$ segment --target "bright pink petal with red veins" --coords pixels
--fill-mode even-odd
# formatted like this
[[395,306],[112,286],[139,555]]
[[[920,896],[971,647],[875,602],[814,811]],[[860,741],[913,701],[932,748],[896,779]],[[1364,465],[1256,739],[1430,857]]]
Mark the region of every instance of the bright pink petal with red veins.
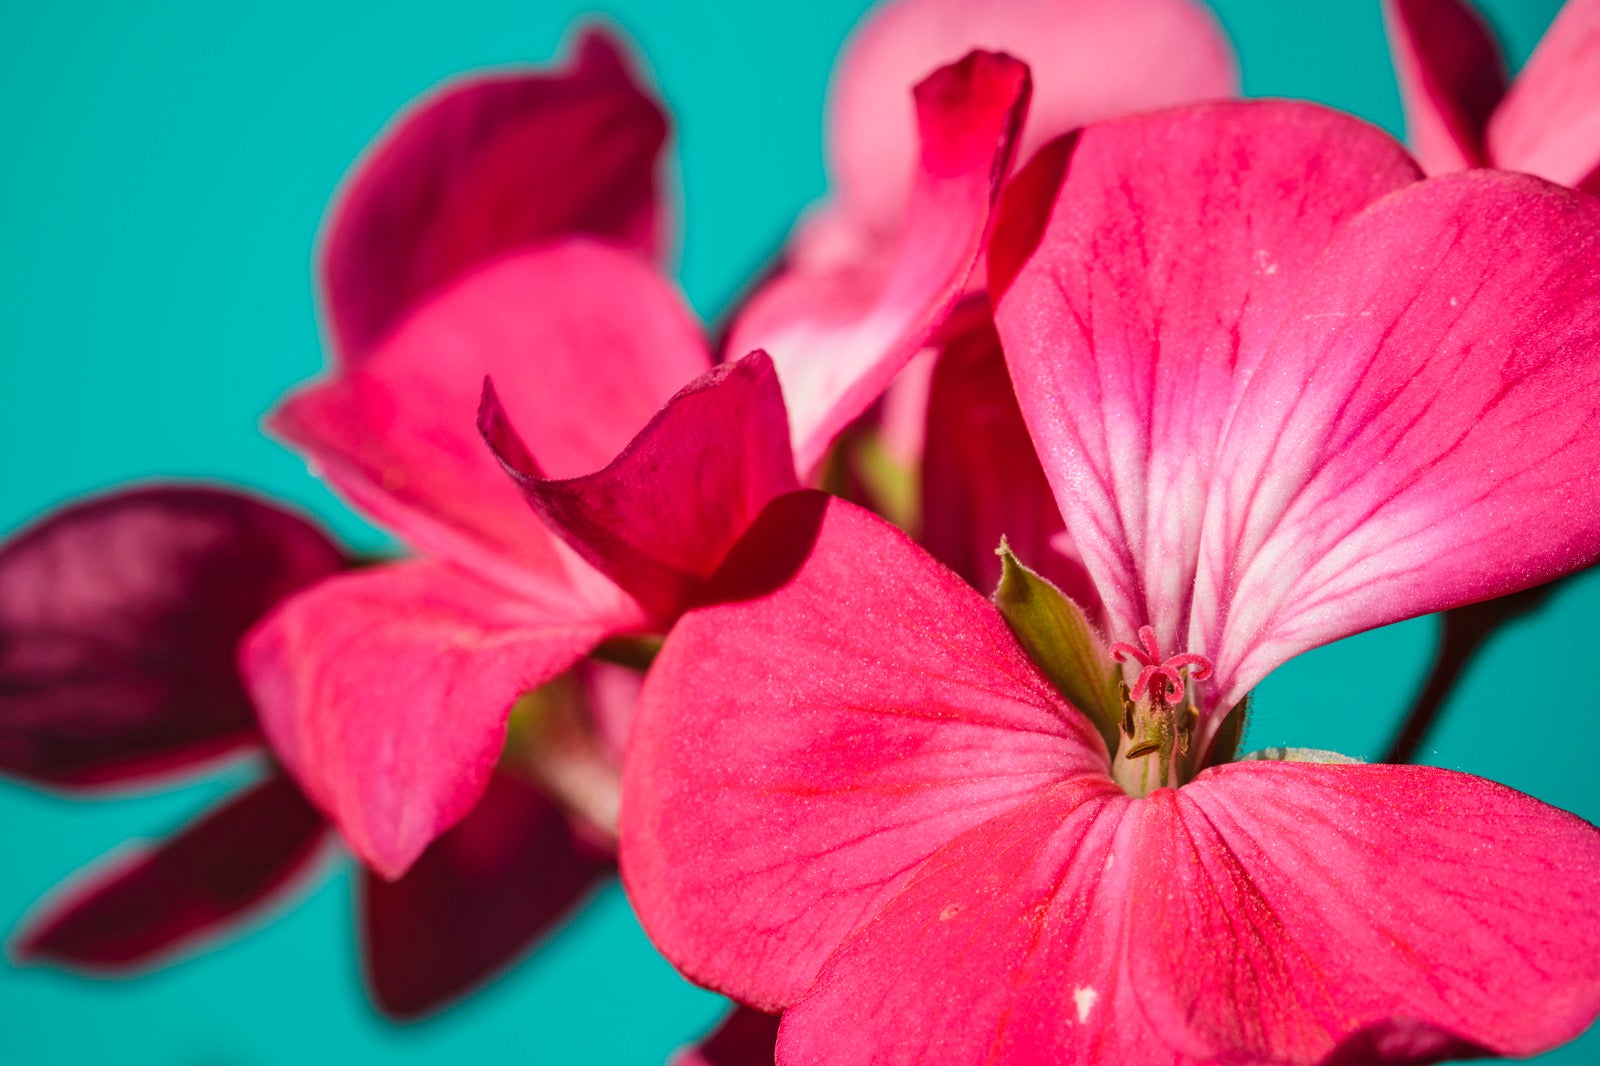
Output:
[[0,771],[59,786],[99,785],[181,768],[255,737],[255,716],[235,665],[236,644],[250,626],[284,597],[344,567],[343,552],[314,527],[288,512],[242,494],[196,486],[159,486],[118,492],[63,509],[0,546]]
[[790,270],[755,296],[736,323],[727,349],[736,356],[764,348],[776,362],[788,406],[796,458],[803,474],[813,470],[837,433],[867,408],[918,350],[953,306],[977,260],[998,189],[1009,170],[1029,94],[1028,68],[1006,56],[976,52],[928,76],[914,90],[921,150],[903,231],[892,253],[825,266]]
[[1476,171],[1424,182],[1389,197],[1349,224],[1306,279],[1281,330],[1239,402],[1210,489],[1190,648],[1214,656],[1216,702],[1227,706],[1279,663],[1309,648],[1374,626],[1516,591],[1593,563],[1600,554],[1600,434],[1600,200],[1521,175]]
[[1430,175],[1488,165],[1484,136],[1489,119],[1506,90],[1506,66],[1494,36],[1479,14],[1463,0],[1384,0],[1384,14],[1406,117],[1407,137],[1419,162]]
[[829,109],[829,156],[842,206],[861,226],[890,236],[904,220],[917,156],[913,115],[906,91],[930,71],[977,47],[1007,53],[1030,65],[1034,80],[1033,102],[1020,148],[1022,160],[1052,137],[1087,123],[1187,102],[1233,96],[1239,81],[1231,49],[1209,9],[1190,0],[898,0],[875,7],[847,47],[834,80]]
[[435,838],[466,815],[482,795],[504,743],[508,715],[515,698],[563,672],[609,632],[605,623],[539,607],[436,563],[404,563],[333,579],[291,600],[255,629],[242,648],[241,661],[272,746],[315,803],[335,822],[358,855],[386,878],[400,876]]
[[[1163,887],[1134,897],[1129,926],[1129,968],[1149,1018],[1181,1051],[1208,1060],[1314,1064],[1352,1036],[1371,1043],[1425,1044],[1430,1033],[1452,1053],[1465,1041],[1495,1055],[1527,1056],[1576,1037],[1600,1011],[1600,832],[1580,819],[1488,781],[1434,768],[1245,762],[1209,772],[1179,791],[1155,793],[1143,812],[1132,883]],[[1379,1055],[1369,1062],[1415,1062],[1409,1057]]]
[[318,267],[334,340],[343,358],[357,363],[378,346],[412,309],[468,271],[506,253],[552,238],[584,233],[615,240],[652,256],[662,245],[663,212],[657,192],[658,157],[668,128],[662,110],[631,72],[621,44],[607,30],[587,30],[568,69],[552,74],[504,74],[466,79],[443,88],[405,113],[352,173],[331,214]]
[[389,882],[365,871],[361,879],[361,904],[367,975],[375,1002],[390,1016],[409,1019],[437,1010],[495,974],[556,928],[613,867],[613,860],[601,848],[577,835],[564,814],[536,787],[503,774],[495,774],[477,807],[461,822],[438,838],[401,880]]
[[769,500],[798,488],[782,393],[771,359],[756,351],[738,362],[715,367],[680,391],[604,470],[568,480],[550,479],[517,433],[491,382],[485,393],[479,419],[482,434],[533,510],[588,560],[663,620],[675,617]]
[[1261,102],[1207,105],[1099,125],[1040,154],[1009,191],[990,256],[996,320],[1022,411],[1074,542],[1105,603],[1110,638],[1130,641],[1141,625],[1154,625],[1163,649],[1215,654],[1190,642],[1186,634],[1208,484],[1217,474],[1216,453],[1236,396],[1260,362],[1309,269],[1338,227],[1374,199],[1417,178],[1416,168],[1392,139],[1364,123],[1310,104]]
[[1066,705],[1032,665],[989,602],[880,519],[842,501],[807,492],[775,500],[732,554],[710,592],[725,603],[688,613],[674,628],[647,679],[624,773],[621,861],[630,894],[653,941],[692,978],[766,1010],[786,1007],[802,995],[838,944],[889,900],[931,854],[957,834],[1024,801],[1033,792],[1070,776],[1107,769],[1103,745],[1086,721]]
[[1530,173],[1564,185],[1600,192],[1600,0],[1567,0],[1488,125],[1489,156],[1497,168]]
[[211,811],[162,844],[115,857],[110,863],[86,871],[24,929],[12,949],[18,958],[95,971],[114,971],[156,963],[233,923],[245,920],[308,870],[326,833],[326,823],[286,777],[275,774]]
[[423,551],[473,569],[486,578],[539,599],[569,594],[580,601],[605,596],[608,584],[560,544],[529,510],[473,427],[485,376],[493,376],[504,404],[549,473],[559,478],[588,473],[608,463],[675,392],[710,367],[710,355],[679,295],[643,260],[628,252],[574,239],[505,259],[466,278],[413,314],[402,329],[359,367],[292,397],[274,417],[274,428],[307,452],[341,491]]

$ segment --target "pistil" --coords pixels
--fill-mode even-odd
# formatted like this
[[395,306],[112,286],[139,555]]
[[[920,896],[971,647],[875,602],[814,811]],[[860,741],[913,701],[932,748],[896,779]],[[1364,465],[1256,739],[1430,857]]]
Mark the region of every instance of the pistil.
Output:
[[1143,796],[1157,788],[1183,784],[1190,746],[1199,721],[1198,710],[1188,698],[1188,682],[1201,682],[1212,676],[1213,664],[1203,655],[1188,652],[1163,657],[1154,628],[1147,625],[1139,629],[1140,647],[1126,642],[1113,643],[1108,650],[1114,660],[1123,663],[1137,662],[1141,668],[1131,687],[1124,686],[1124,711],[1120,742],[1113,763],[1113,776],[1130,795]]

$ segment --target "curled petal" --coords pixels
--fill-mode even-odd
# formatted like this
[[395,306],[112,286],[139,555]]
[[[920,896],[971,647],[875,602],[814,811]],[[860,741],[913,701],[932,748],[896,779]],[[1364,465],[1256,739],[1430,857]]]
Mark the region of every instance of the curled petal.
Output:
[[1463,0],[1385,0],[1384,13],[1406,115],[1407,137],[1419,162],[1428,174],[1441,174],[1489,164],[1485,135],[1491,116],[1506,90],[1506,65],[1491,31],[1476,10]]
[[1600,0],[1567,0],[1488,124],[1488,144],[1493,165],[1502,169],[1530,173],[1557,183],[1593,192],[1600,191]]

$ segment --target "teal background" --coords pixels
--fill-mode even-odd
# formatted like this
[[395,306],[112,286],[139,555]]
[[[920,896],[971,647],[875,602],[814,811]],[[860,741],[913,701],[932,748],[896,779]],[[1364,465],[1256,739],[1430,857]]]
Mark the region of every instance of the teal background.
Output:
[[[440,79],[478,66],[549,59],[583,8],[563,3],[415,0],[333,4],[30,4],[6,0],[0,10],[0,426],[0,530],[11,530],[60,502],[131,479],[178,475],[239,482],[299,503],[363,549],[384,544],[256,427],[277,395],[321,366],[308,266],[321,211],[345,167],[399,106]],[[376,1020],[361,997],[353,949],[348,862],[331,858],[320,884],[223,946],[133,982],[95,982],[48,971],[0,967],[0,1063],[220,1063],[518,1061],[541,1063],[654,1063],[714,1022],[721,1001],[682,982],[646,943],[618,890],[606,890],[557,937],[488,992],[432,1022],[401,1029]],[[859,0],[737,5],[629,0],[604,9],[636,38],[676,119],[682,207],[681,279],[696,308],[711,317],[776,246],[796,212],[825,191],[819,132],[829,62],[865,5]],[[1600,576],[1572,581],[1543,613],[1502,633],[1476,663],[1426,752],[1428,761],[1497,779],[1600,821],[1589,697],[1600,632]],[[1260,687],[1250,745],[1293,744],[1375,755],[1421,679],[1436,633],[1426,618],[1347,641],[1296,660]],[[1317,98],[1399,131],[1399,114],[1376,2],[1286,3],[1281,0],[1218,0],[1216,7],[1240,51],[1248,93]],[[239,765],[192,787],[106,802],[73,801],[0,784],[0,928],[12,929],[32,902],[64,875],[128,839],[166,834],[252,772]],[[1515,64],[1523,61],[1558,6],[1557,0],[1484,0]],[[1540,1060],[1569,1066],[1600,1061],[1600,1035]],[[1534,677],[1579,698],[1541,703]]]

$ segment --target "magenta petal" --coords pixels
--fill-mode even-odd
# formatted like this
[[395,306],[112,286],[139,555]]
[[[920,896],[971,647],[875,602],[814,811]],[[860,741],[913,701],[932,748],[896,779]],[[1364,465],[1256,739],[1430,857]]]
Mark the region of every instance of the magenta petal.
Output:
[[240,660],[274,749],[316,804],[334,821],[357,854],[386,878],[400,876],[437,836],[464,817],[483,793],[504,743],[508,715],[515,698],[563,672],[610,631],[605,621],[575,617],[520,600],[442,565],[418,562],[392,565],[333,579],[289,601],[250,634]]
[[1215,654],[1189,645],[1186,634],[1208,484],[1218,472],[1216,454],[1236,396],[1262,359],[1311,266],[1338,227],[1374,199],[1417,178],[1415,166],[1392,139],[1364,123],[1320,107],[1283,101],[1206,105],[1093,126],[1041,153],[1009,190],[990,253],[991,292],[997,296],[996,321],[1023,413],[1072,537],[1105,603],[1110,639],[1132,640],[1141,625],[1153,625],[1163,648]]
[[770,499],[798,488],[781,390],[770,358],[756,351],[738,362],[714,368],[676,394],[609,465],[595,473],[566,480],[547,479],[513,427],[492,383],[486,386],[479,420],[482,434],[533,509],[587,559],[663,620],[675,617],[695,588],[711,575],[731,547]]
[[1441,174],[1489,164],[1484,135],[1491,116],[1506,90],[1506,65],[1490,29],[1465,0],[1385,0],[1384,12],[1406,117],[1407,137],[1418,160],[1428,174]]
[[216,808],[157,847],[135,850],[103,866],[89,868],[77,881],[68,884],[12,946],[18,958],[95,971],[114,971],[156,963],[227,926],[246,919],[308,869],[325,834],[325,823],[287,778],[275,774]]
[[887,235],[897,231],[904,217],[917,157],[916,126],[906,91],[927,73],[977,47],[1007,53],[1029,64],[1034,82],[1032,102],[1019,153],[1024,160],[1049,139],[1083,125],[1122,115],[1236,94],[1238,81],[1232,50],[1206,5],[1185,0],[895,0],[875,6],[854,34],[837,68],[829,106],[829,157],[842,205],[858,224]]
[[555,929],[613,866],[610,856],[575,833],[567,819],[538,788],[503,774],[494,774],[480,802],[465,819],[436,839],[402,878],[388,882],[364,870],[361,882],[361,905],[367,974],[374,1000],[385,1013],[398,1018],[413,1018],[435,1011],[486,980]]
[[505,253],[550,238],[585,233],[616,240],[647,253],[657,252],[662,238],[656,162],[666,135],[666,117],[628,68],[623,46],[607,29],[587,29],[568,68],[553,74],[502,74],[461,79],[415,104],[378,142],[349,177],[330,215],[318,268],[336,347],[347,360],[357,361],[370,353],[416,305],[471,269]]
[[1503,169],[1531,173],[1564,185],[1600,192],[1600,0],[1567,0],[1489,123],[1488,144],[1493,165]]
[[768,351],[777,365],[789,411],[796,459],[803,474],[813,469],[837,433],[867,408],[926,340],[954,304],[976,262],[999,187],[1008,172],[1027,105],[1030,84],[1027,67],[1007,56],[975,51],[959,62],[935,71],[915,88],[921,154],[904,228],[891,259],[790,270],[757,295],[736,323],[727,349],[737,356],[758,348]]
[[[734,551],[711,592],[732,602],[690,612],[672,630],[646,681],[624,773],[621,850],[624,878],[641,919],[656,944],[695,980],[766,1010],[785,1007],[802,995],[831,951],[900,887],[935,849],[963,830],[1009,808],[1049,782],[1106,766],[1103,744],[1085,720],[1066,705],[1026,657],[991,604],[882,520],[845,502],[806,492],[775,500]],[[777,558],[799,559],[798,571],[772,592],[754,583]]]
[[744,1006],[735,1006],[721,1022],[713,1033],[687,1053],[673,1060],[672,1066],[773,1066],[775,1045],[779,1024],[779,1017]]
[[1520,174],[1476,171],[1426,181],[1382,200],[1347,226],[1304,282],[1282,329],[1239,401],[1210,488],[1189,649],[1213,655],[1220,703],[1238,698],[1278,663],[1311,647],[1378,625],[1520,590],[1593,563],[1600,554],[1600,437],[1595,431],[1600,380],[1600,201]]
[[[1456,1052],[1464,1042],[1493,1054],[1521,1057],[1549,1049],[1582,1033],[1600,1009],[1600,832],[1580,819],[1488,781],[1434,768],[1261,762],[1236,764],[1205,774],[1178,792],[1156,792],[1144,811],[1132,880],[1164,889],[1135,896],[1130,917],[1129,965],[1142,1002],[1156,1026],[1183,1051],[1208,1060],[1314,1063],[1352,1037],[1376,1049],[1430,1046]],[[1363,1062],[1419,1062],[1405,1054],[1379,1054]]]
[[67,787],[93,785],[171,769],[228,748],[254,735],[254,714],[235,665],[235,646],[249,626],[281,599],[344,566],[343,553],[315,528],[292,514],[242,494],[210,488],[169,486],[127,490],[68,507],[13,538],[0,549],[0,771]]

